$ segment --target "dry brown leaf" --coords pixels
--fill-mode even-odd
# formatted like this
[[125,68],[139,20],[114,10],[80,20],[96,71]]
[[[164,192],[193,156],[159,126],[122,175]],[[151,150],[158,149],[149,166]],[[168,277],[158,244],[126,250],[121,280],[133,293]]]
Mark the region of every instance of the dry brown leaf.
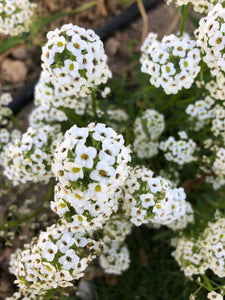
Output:
[[106,7],[104,2],[106,1],[102,0],[96,0],[97,2],[97,15],[100,15],[105,17],[106,15],[107,17],[107,12]]
[[57,9],[57,7],[54,0],[45,0],[47,6],[50,12],[55,12]]

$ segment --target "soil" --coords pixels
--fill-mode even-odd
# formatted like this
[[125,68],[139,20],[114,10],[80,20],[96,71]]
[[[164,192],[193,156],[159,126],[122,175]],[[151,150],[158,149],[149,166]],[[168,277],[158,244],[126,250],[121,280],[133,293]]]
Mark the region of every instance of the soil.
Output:
[[[73,23],[85,28],[97,29],[123,10],[126,6],[118,5],[118,0],[97,0],[98,5],[94,7],[76,15],[71,15],[54,22],[49,26],[44,28],[34,40],[35,45],[29,46],[22,45],[10,50],[6,53],[0,56],[0,92],[9,92],[14,95],[32,79],[36,77],[40,71],[40,47],[37,45],[43,45],[45,41],[45,36],[48,31],[67,23]],[[105,44],[105,48],[110,68],[114,75],[119,75],[130,76],[132,73],[133,63],[130,58],[129,51],[139,54],[140,52],[141,39],[143,26],[143,19],[139,18],[122,30],[118,31],[111,37],[106,40]],[[179,32],[180,25],[178,9],[172,5],[168,6],[163,2],[147,13],[148,25],[148,31],[157,32],[160,39],[166,34]],[[8,265],[10,256],[15,250],[18,245],[17,236],[11,246],[7,246],[0,248],[0,300],[12,295],[14,287],[13,283],[14,277],[8,273]],[[79,0],[37,0],[38,6],[37,15],[44,16],[64,10],[70,10],[84,4],[87,1]],[[20,120],[23,125],[27,126],[27,118],[33,107],[32,102],[22,111]],[[3,219],[9,211],[3,207],[7,197],[0,197],[0,215]],[[186,29],[191,35],[194,28],[189,20],[186,25]],[[4,41],[5,37],[0,35],[0,43]],[[131,51],[129,46],[127,45],[131,45]]]

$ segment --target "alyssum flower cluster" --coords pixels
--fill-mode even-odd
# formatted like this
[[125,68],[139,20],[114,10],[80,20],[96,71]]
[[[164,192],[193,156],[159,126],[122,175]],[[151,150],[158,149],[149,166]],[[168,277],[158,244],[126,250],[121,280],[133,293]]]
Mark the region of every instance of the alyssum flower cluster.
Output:
[[[48,183],[55,179],[54,196],[50,203],[50,208],[57,216],[58,220],[24,246],[23,250],[17,249],[11,258],[10,270],[15,276],[19,289],[10,299],[43,299],[48,292],[57,288],[73,286],[72,281],[80,279],[92,261],[98,257],[100,265],[105,272],[118,275],[129,268],[130,261],[129,250],[126,244],[126,239],[134,226],[146,225],[151,228],[165,226],[173,231],[174,256],[185,276],[204,275],[209,268],[218,277],[225,277],[224,264],[224,244],[225,228],[223,215],[218,213],[215,221],[209,222],[199,234],[194,230],[204,223],[197,220],[202,217],[197,203],[202,202],[205,207],[215,201],[212,211],[216,206],[223,208],[223,202],[219,200],[224,195],[223,190],[225,183],[225,155],[224,60],[224,10],[223,5],[205,1],[193,1],[194,8],[199,12],[209,11],[207,16],[201,19],[193,40],[187,33],[165,35],[160,42],[154,32],[148,35],[141,48],[141,72],[145,73],[156,92],[152,94],[145,85],[149,100],[143,106],[138,103],[128,111],[106,102],[111,90],[105,85],[112,74],[107,64],[107,59],[101,40],[94,32],[69,23],[48,33],[47,41],[42,50],[42,73],[35,90],[35,107],[30,116],[28,129],[23,133],[13,129],[11,119],[11,110],[5,106],[12,100],[10,95],[2,94],[0,100],[0,119],[2,126],[0,130],[0,162],[4,169],[4,175],[15,185],[34,183]],[[199,202],[191,192],[199,183],[215,196],[208,204],[206,192],[201,198],[202,187],[199,191]],[[221,298],[217,287],[208,288],[208,299]],[[2,6],[8,15],[16,6],[10,9],[9,1],[3,1]],[[176,1],[177,5],[187,4],[187,1]],[[194,217],[196,211],[200,217]]]

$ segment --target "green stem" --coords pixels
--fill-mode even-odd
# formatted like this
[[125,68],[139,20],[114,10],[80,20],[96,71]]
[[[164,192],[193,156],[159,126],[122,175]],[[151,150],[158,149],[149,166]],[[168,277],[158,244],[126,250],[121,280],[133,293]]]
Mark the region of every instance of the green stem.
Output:
[[202,285],[192,294],[196,295],[204,286],[204,284],[200,284]]
[[12,115],[9,115],[8,118],[20,129],[23,133],[27,130],[18,122],[17,118]]
[[94,114],[94,117],[97,118],[96,102],[95,92],[94,90],[91,94],[92,100],[92,110]]
[[144,109],[148,99],[149,99],[149,95],[147,93],[144,97],[143,102],[142,100],[141,106],[138,112],[138,117],[141,117],[142,113]]
[[188,15],[188,11],[190,4],[189,2],[188,4],[181,8],[180,12],[181,16],[181,27],[179,36],[180,38],[183,34],[185,26],[186,20]]
[[34,217],[38,215],[42,212],[43,212],[44,208],[41,208],[37,210],[36,211],[29,215],[24,218],[21,219],[17,221],[12,221],[7,223],[7,226],[3,225],[0,225],[0,229],[2,229],[14,227],[19,225],[23,223],[24,222],[28,221]]
[[52,177],[49,183],[49,187],[48,191],[44,200],[44,202],[48,202],[49,203],[51,199],[54,189],[55,185],[55,179],[53,178]]
[[211,284],[207,276],[205,275],[207,274],[203,274],[202,277],[209,291],[213,291],[214,289]]

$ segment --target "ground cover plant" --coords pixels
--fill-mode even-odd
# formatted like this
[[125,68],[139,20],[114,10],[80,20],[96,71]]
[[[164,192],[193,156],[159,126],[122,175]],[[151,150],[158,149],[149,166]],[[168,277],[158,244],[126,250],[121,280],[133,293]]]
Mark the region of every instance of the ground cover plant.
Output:
[[[41,74],[34,93],[34,107],[29,117],[28,128],[23,128],[8,106],[12,99],[10,93],[0,93],[0,163],[2,168],[0,196],[5,200],[4,217],[0,224],[1,245],[14,246],[15,250],[10,259],[9,271],[16,278],[14,293],[6,299],[215,299],[223,299],[225,294],[225,197],[224,193],[225,177],[225,91],[225,1],[169,1],[174,2],[180,11],[181,26],[178,33],[165,35],[160,39],[156,33],[143,31],[143,40],[139,55],[130,51],[130,58],[133,62],[133,76],[114,76],[109,67],[103,43],[93,29],[81,27],[77,24],[67,23],[48,31],[41,50]],[[89,2],[71,11],[62,12],[35,21],[33,13],[36,5],[25,1],[2,0],[0,4],[0,31],[9,36],[0,47],[1,53],[22,42],[33,43],[34,37],[43,26],[60,17],[88,9],[98,2]],[[189,16],[196,28],[191,35],[185,32],[185,24]],[[145,12],[141,0],[137,3],[145,21]],[[16,248],[15,239],[25,241],[24,245]],[[191,7],[202,15],[189,13]],[[24,234],[26,227],[31,227],[27,231],[28,237]]]

